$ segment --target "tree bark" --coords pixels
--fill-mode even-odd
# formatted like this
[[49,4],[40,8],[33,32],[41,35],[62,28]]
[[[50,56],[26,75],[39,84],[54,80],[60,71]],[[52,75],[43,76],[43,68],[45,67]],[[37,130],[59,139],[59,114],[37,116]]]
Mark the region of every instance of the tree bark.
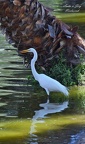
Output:
[[[59,57],[59,53],[63,51],[64,55],[65,60],[66,58],[67,63],[74,65],[78,64],[80,61],[80,56],[81,52],[84,56],[85,54],[85,41],[77,32],[78,27],[73,27],[73,28],[64,23],[60,20],[54,16],[52,16],[50,10],[46,7],[36,0],[0,0],[0,21],[1,25],[0,27],[2,31],[6,36],[6,40],[11,44],[18,49],[18,53],[20,54],[20,51],[24,49],[29,49],[27,48],[33,47],[37,50],[39,57],[37,64],[43,66],[45,69],[45,67],[49,67],[52,60],[57,61],[58,57]],[[24,55],[25,59],[30,59],[32,55],[26,56],[28,55]]]

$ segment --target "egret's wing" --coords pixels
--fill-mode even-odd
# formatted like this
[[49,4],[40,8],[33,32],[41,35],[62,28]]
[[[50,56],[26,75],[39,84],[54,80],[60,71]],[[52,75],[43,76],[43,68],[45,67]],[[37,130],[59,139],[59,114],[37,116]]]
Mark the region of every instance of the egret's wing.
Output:
[[68,92],[67,87],[66,87],[56,80],[44,74],[40,74],[39,76],[39,80],[40,86],[44,88],[44,89],[48,89],[48,91],[58,91],[64,93],[66,95],[68,95]]
[[49,89],[49,91],[54,91],[59,88],[59,87],[61,84],[59,82],[52,78],[44,74],[40,74],[39,82],[42,87],[45,88]]

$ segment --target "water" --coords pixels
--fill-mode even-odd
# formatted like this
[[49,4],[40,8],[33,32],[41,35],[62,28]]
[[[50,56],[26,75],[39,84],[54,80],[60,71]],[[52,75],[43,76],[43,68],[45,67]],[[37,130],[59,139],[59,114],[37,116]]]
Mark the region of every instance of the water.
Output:
[[[0,144],[53,144],[75,144],[81,135],[85,130],[85,86],[81,86],[79,87],[75,86],[71,88],[70,89],[70,94],[69,98],[64,101],[63,100],[62,96],[57,93],[51,93],[50,99],[50,103],[47,103],[47,96],[45,92],[41,89],[37,83],[36,86],[32,85],[31,84],[29,80],[27,79],[28,75],[32,75],[30,69],[26,69],[23,64],[23,60],[22,58],[18,56],[16,48],[15,48],[11,46],[6,42],[5,38],[6,37],[1,34],[0,35]],[[81,28],[81,35],[83,31],[82,26],[81,25],[80,30]],[[51,0],[50,3],[51,5]]]

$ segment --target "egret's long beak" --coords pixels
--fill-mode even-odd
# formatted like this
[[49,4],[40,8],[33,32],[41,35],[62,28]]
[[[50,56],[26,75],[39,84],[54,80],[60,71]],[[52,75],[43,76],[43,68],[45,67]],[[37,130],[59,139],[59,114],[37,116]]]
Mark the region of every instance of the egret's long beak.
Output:
[[29,52],[29,50],[28,49],[20,51],[21,54],[24,54]]

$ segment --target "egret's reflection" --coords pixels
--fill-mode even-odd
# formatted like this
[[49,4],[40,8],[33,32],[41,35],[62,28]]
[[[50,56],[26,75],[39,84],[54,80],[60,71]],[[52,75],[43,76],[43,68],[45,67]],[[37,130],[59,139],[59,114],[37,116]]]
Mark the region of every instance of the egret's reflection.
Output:
[[35,111],[35,114],[32,119],[32,123],[30,131],[31,136],[32,134],[33,136],[36,131],[36,124],[39,123],[44,123],[44,121],[45,123],[44,118],[49,114],[60,112],[67,108],[68,106],[68,101],[66,101],[60,104],[56,103],[47,103],[49,102],[45,103],[39,104],[40,107],[42,107],[42,109],[38,110]]

